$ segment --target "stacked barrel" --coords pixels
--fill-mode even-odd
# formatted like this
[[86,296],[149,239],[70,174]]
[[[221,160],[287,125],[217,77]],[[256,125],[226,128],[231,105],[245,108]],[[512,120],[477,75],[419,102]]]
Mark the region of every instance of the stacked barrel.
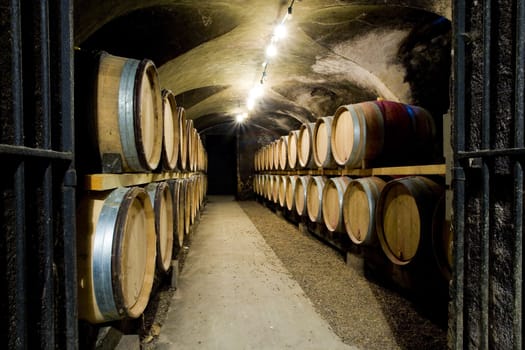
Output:
[[394,170],[389,176],[367,176],[375,169],[403,167],[418,169],[419,165],[432,164],[435,147],[435,131],[433,117],[424,108],[391,101],[370,101],[338,107],[333,115],[302,124],[299,130],[294,130],[258,150],[255,155],[254,166],[257,173],[254,178],[254,190],[256,194],[310,227],[319,227],[331,237],[335,234],[342,234],[347,242],[346,247],[350,250],[377,250],[391,264],[418,270],[436,272],[449,279],[452,266],[452,237],[449,226],[444,221],[444,174],[416,175],[396,175]]
[[[206,188],[207,155],[202,141],[191,119],[187,119],[184,108],[177,105],[174,94],[170,90],[161,89],[156,66],[149,59],[139,60],[115,56],[102,52],[96,56],[96,75],[92,81],[93,107],[78,124],[93,126],[79,132],[89,134],[88,139],[94,142],[91,148],[99,151],[88,156],[99,157],[102,172],[109,176],[115,176],[117,185],[99,189],[87,188],[81,193],[77,210],[77,231],[79,318],[94,324],[141,316],[150,300],[155,282],[169,273],[185,238],[189,233],[204,203]],[[145,183],[142,175],[155,175],[161,180]],[[118,182],[119,175],[133,179],[122,185]]]

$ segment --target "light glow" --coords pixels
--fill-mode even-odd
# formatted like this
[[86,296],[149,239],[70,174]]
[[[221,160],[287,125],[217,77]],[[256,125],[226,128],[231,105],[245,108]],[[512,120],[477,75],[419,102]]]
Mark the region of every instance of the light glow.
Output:
[[249,97],[246,102],[246,105],[247,109],[251,111],[255,106],[255,99],[254,99],[250,97]]
[[272,42],[266,49],[266,56],[270,58],[275,57],[277,54],[277,48]]
[[274,32],[274,36],[276,40],[280,40],[286,37],[287,35],[287,30],[283,22],[275,28]]
[[247,119],[248,115],[247,113],[241,113],[236,116],[236,122],[238,123],[242,123]]

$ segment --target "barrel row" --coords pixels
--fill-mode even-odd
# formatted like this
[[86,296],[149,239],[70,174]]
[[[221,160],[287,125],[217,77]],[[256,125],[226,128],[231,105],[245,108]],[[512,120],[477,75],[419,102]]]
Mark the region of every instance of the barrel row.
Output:
[[203,204],[207,186],[207,177],[202,174],[191,174],[186,178],[151,183],[145,186],[121,187],[105,192],[89,192],[80,200],[77,212],[78,317],[91,323],[102,323],[125,318],[136,318],[141,315],[149,302],[155,276],[165,275],[169,271],[172,259],[176,256],[183,245],[184,237],[189,234],[191,226]]
[[98,72],[94,88],[96,93],[92,118],[95,126],[94,137],[102,164],[113,162],[116,157],[120,165],[120,172],[175,171],[207,171],[207,156],[199,134],[193,125],[193,120],[186,118],[184,108],[177,105],[174,94],[169,90],[161,88],[157,70],[153,62],[147,59],[141,60],[115,56],[102,51],[98,58]]
[[345,176],[329,178],[322,176],[295,176],[261,174],[254,177],[254,189],[256,194],[312,222],[323,224],[329,231],[346,233],[354,245],[363,246],[381,246],[382,250],[391,262],[397,265],[406,265],[415,260],[434,260],[445,277],[449,279],[452,268],[452,237],[450,226],[445,223],[444,196],[443,186],[428,178],[420,176],[412,176],[386,181],[378,177],[366,177],[353,179]]
[[432,157],[436,144],[434,119],[426,110],[420,107],[391,101],[369,101],[360,103],[340,106],[332,116],[321,117],[314,123],[303,123],[299,130],[294,130],[258,150],[254,158],[254,167],[256,171],[323,168],[327,169],[340,167],[351,168],[367,167],[371,164],[378,165],[401,165],[428,162]]

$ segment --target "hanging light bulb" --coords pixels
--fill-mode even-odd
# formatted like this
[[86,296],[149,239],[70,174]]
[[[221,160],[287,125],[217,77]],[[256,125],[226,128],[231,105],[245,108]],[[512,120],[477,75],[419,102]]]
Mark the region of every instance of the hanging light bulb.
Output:
[[266,49],[266,56],[269,58],[275,57],[277,54],[277,46],[276,48],[275,44],[271,43]]
[[254,100],[259,98],[262,97],[263,93],[264,93],[262,84],[256,84],[250,91],[250,92],[249,96]]
[[237,124],[238,123],[242,123],[246,120],[248,115],[246,114],[248,113],[239,113],[236,117]]
[[287,35],[287,30],[283,22],[275,28],[274,32],[274,36],[276,40],[280,40],[286,37]]

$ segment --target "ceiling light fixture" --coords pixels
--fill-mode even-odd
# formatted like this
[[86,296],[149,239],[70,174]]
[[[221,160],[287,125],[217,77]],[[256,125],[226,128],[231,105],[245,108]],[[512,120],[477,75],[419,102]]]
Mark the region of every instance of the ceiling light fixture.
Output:
[[[289,7],[287,8],[287,12],[279,24],[275,28],[272,34],[270,42],[265,51],[266,56],[266,60],[262,64],[263,69],[260,81],[260,84],[256,86],[250,90],[249,95],[246,101],[246,106],[249,111],[254,109],[256,100],[262,96],[263,92],[262,85],[266,82],[269,63],[271,59],[276,56],[278,52],[277,48],[276,43],[287,36],[287,29],[285,26],[285,22],[291,18],[295,1],[296,0],[291,0]],[[239,118],[237,116],[237,121]]]

